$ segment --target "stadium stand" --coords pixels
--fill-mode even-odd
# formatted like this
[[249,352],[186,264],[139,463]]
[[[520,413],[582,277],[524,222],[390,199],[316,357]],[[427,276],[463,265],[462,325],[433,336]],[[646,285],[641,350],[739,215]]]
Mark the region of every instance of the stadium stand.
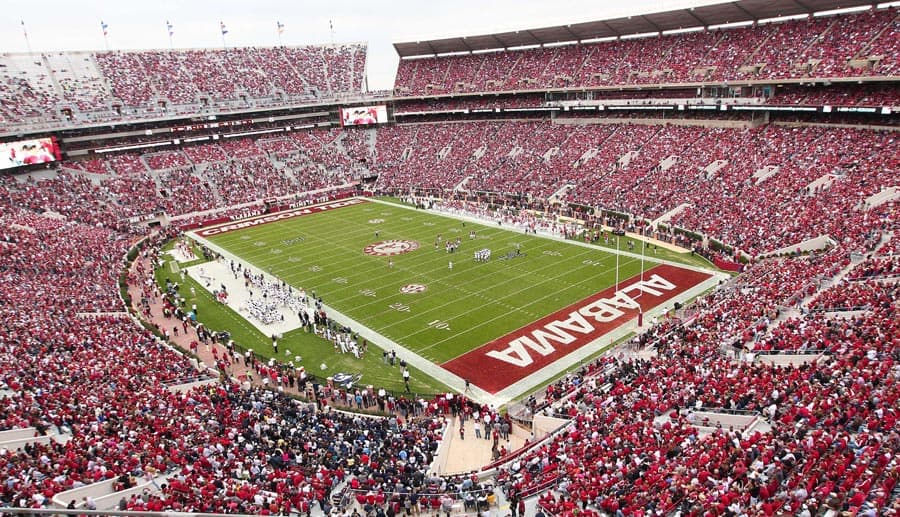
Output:
[[833,86],[813,88],[807,87],[785,87],[769,98],[765,101],[770,104],[803,105],[861,106],[896,106],[900,101],[897,90],[893,85],[857,85],[853,87],[843,86]]
[[[659,126],[624,124],[573,127],[542,122],[489,122],[398,126],[380,131],[377,150],[380,188],[399,192],[417,188],[447,194],[464,184],[465,191],[504,193],[523,191],[542,199],[572,184],[564,199],[568,202],[611,209],[652,220],[684,204],[688,207],[672,218],[673,224],[712,236],[753,255],[782,248],[825,233],[836,239],[858,239],[863,219],[885,217],[886,212],[854,210],[855,205],[896,179],[896,164],[892,154],[869,151],[893,146],[893,134],[866,130],[766,127],[755,129],[741,129]],[[837,179],[828,186],[807,190],[818,178],[831,174]],[[779,168],[776,174],[764,178],[757,172],[768,166]],[[708,166],[722,160],[729,162],[713,174],[707,172]],[[872,182],[871,171],[878,171],[882,177]],[[758,231],[751,233],[744,231],[748,223]],[[835,220],[835,213],[844,214],[845,219]],[[799,214],[805,216],[791,219],[788,214]],[[791,220],[791,227],[785,228],[785,220]]]
[[[816,257],[768,259],[751,266],[730,285],[699,301],[692,322],[651,332],[658,357],[648,360],[606,360],[586,372],[587,381],[547,390],[555,412],[572,417],[574,428],[501,470],[500,479],[525,494],[540,487],[542,504],[552,513],[566,516],[577,508],[626,513],[642,508],[690,511],[704,505],[795,511],[805,504],[823,508],[833,492],[849,504],[890,505],[897,464],[878,455],[900,445],[881,420],[894,416],[895,388],[881,394],[879,404],[848,420],[816,392],[837,390],[860,357],[879,357],[879,367],[867,371],[868,380],[882,377],[893,368],[891,343],[895,290],[877,284],[891,260],[876,257],[860,264],[849,279],[876,277],[871,285],[841,284],[816,296],[811,315],[769,328],[779,315],[816,291],[820,279],[833,277],[849,264],[847,250],[867,251],[866,225],[848,228],[832,251]],[[565,174],[542,162],[548,149],[560,148],[552,157],[587,167],[591,161],[614,170],[616,188],[635,196],[644,175],[670,171],[678,177],[724,156],[752,164],[762,163],[739,155],[747,130],[615,125],[562,127],[542,122],[484,122],[379,128],[374,150],[367,132],[312,131],[295,133],[290,140],[234,140],[178,152],[108,156],[33,183],[4,182],[8,200],[30,210],[5,209],[6,226],[28,229],[6,231],[3,244],[16,250],[3,255],[6,286],[55,285],[54,291],[28,291],[41,299],[23,300],[20,290],[4,290],[4,295],[39,311],[116,311],[114,266],[130,235],[87,225],[115,226],[117,217],[160,209],[180,213],[207,208],[211,189],[218,189],[224,206],[296,190],[293,179],[312,187],[331,183],[322,171],[374,159],[387,188],[438,186],[449,189],[467,175],[473,183],[504,192],[504,185],[526,185],[534,173],[533,195],[547,196],[546,178]],[[287,456],[285,470],[255,469],[250,458],[224,458],[214,449],[193,456],[161,455],[166,461],[124,461],[130,449],[98,450],[92,462],[71,464],[63,459],[125,426],[136,436],[152,436],[139,430],[171,418],[113,419],[162,396],[171,412],[199,411],[212,402],[222,411],[221,436],[275,444],[240,432],[223,408],[261,399],[270,410],[290,413],[290,402],[266,393],[216,389],[173,398],[151,387],[136,390],[138,398],[109,406],[101,389],[83,413],[59,412],[73,394],[51,390],[44,373],[27,377],[34,387],[22,390],[23,375],[5,376],[5,387],[27,394],[39,388],[40,399],[4,398],[6,427],[33,426],[86,433],[65,445],[33,445],[5,467],[6,478],[22,480],[5,485],[4,500],[39,504],[60,491],[101,479],[168,474],[166,486],[149,498],[135,496],[126,501],[127,508],[220,511],[273,511],[289,507],[303,511],[328,497],[321,476],[309,477],[309,464]],[[794,152],[788,160],[818,164],[820,172],[835,167],[820,150],[839,145],[861,172],[884,167],[885,173],[871,177],[876,185],[890,183],[897,174],[882,152],[864,160],[863,150],[880,149],[877,131],[769,127],[751,132],[761,143],[747,148]],[[81,346],[119,343],[126,349],[146,349],[149,338],[127,320],[102,318],[35,331],[33,315],[15,312],[4,329],[12,336],[30,328],[31,339],[16,346],[41,351],[42,335],[70,335]],[[774,431],[743,433],[722,429],[701,437],[689,408],[726,408],[763,414]],[[733,353],[824,349],[837,360],[815,369],[736,365],[723,350]],[[138,359],[125,355],[129,368],[103,362],[103,369],[120,371],[122,384],[134,383],[133,369],[152,368],[162,380],[189,375],[183,361],[161,347],[158,354]],[[817,211],[851,210],[867,192],[863,183],[852,183],[850,188],[824,198]],[[787,199],[799,190],[805,204],[809,177],[800,175],[787,183],[766,180],[768,199]],[[208,434],[186,419],[177,445],[208,443]],[[451,181],[427,177],[415,186],[401,181],[438,168],[462,169]],[[869,311],[849,322],[818,312],[849,304]],[[54,257],[74,232],[88,244],[59,264]],[[876,329],[884,342],[847,340],[850,329]],[[620,143],[602,155],[585,159],[586,143],[612,141]],[[42,354],[66,354],[58,362],[89,364],[92,359],[44,347]],[[46,480],[39,488],[20,475],[40,465]],[[226,463],[251,477],[223,477],[210,468]],[[783,404],[788,393],[771,394],[774,386],[796,386],[795,404]],[[141,450],[164,450],[173,438],[163,433],[161,442],[140,443]],[[851,436],[856,453],[833,452],[835,443]],[[430,420],[422,434],[432,444],[441,425]],[[674,194],[674,179],[643,195]],[[824,466],[839,463],[847,477],[835,479]],[[34,215],[49,208],[64,215],[69,221]],[[660,163],[674,154],[682,158],[663,172]],[[23,264],[42,264],[40,277],[24,280],[35,271]],[[358,459],[359,448],[350,439],[345,453]],[[321,474],[345,476],[334,464]],[[268,155],[288,166],[292,175],[274,165]],[[58,236],[57,240],[35,239],[34,232]],[[169,192],[148,202],[146,192]],[[391,493],[391,486],[373,485],[369,489]],[[293,426],[309,416],[299,408]],[[652,421],[665,415],[669,419],[659,428]],[[90,267],[85,274],[70,276],[78,267]],[[711,141],[720,142],[721,151],[709,151]],[[745,167],[739,184],[755,172]],[[220,189],[241,180],[242,189]],[[291,159],[317,167],[290,166]],[[664,210],[645,200],[649,212]],[[753,304],[746,304],[745,292],[753,292]],[[641,150],[622,163],[629,150]],[[284,431],[269,430],[287,441]],[[36,403],[39,411],[21,411]],[[720,169],[720,179],[734,173]]]
[[754,25],[750,27],[711,30],[677,35],[657,36],[547,48],[492,52],[471,55],[409,58],[401,60],[395,83],[395,92],[399,95],[432,95],[454,92],[541,90],[563,87],[569,88],[689,83],[698,79],[718,82],[757,79],[831,78],[894,75],[897,67],[894,49],[896,38],[891,36],[897,15],[895,7],[852,14]]
[[367,49],[363,43],[298,47],[164,50],[96,52],[57,52],[41,54],[5,54],[0,57],[0,118],[6,126],[37,127],[42,125],[62,127],[95,122],[121,121],[205,112],[213,108],[219,111],[275,104],[308,103],[363,93]]
[[[164,238],[206,221],[259,215],[273,197],[289,206],[359,191],[348,186],[373,175],[376,193],[434,195],[443,209],[494,219],[498,209],[545,208],[632,231],[670,237],[709,256],[731,261],[749,258],[743,272],[634,339],[631,343],[570,373],[527,402],[528,414],[563,418],[563,430],[485,466],[510,500],[535,496],[545,515],[900,515],[900,419],[897,224],[895,201],[871,206],[866,200],[900,182],[896,134],[884,128],[852,127],[818,112],[812,124],[732,119],[729,114],[696,114],[699,124],[634,123],[626,112],[603,117],[541,116],[538,120],[472,120],[345,129],[295,130],[280,136],[238,137],[158,151],[110,153],[2,175],[0,203],[0,431],[32,429],[42,440],[0,450],[0,505],[39,508],[73,489],[112,479],[115,492],[153,480],[154,490],[121,497],[120,510],[311,515],[343,506],[344,493],[364,512],[450,511],[455,501],[481,490],[468,475],[442,478],[429,470],[448,423],[467,418],[512,418],[461,396],[414,401],[329,387],[308,404],[275,391],[223,383],[178,393],[169,387],[207,374],[125,313],[118,286],[123,255],[148,231],[133,220],[165,212],[178,226],[150,239],[145,258],[150,261]],[[863,77],[885,79],[897,73],[897,10],[891,7],[850,14],[600,43],[401,60],[394,90],[407,95],[719,81]],[[357,44],[307,47],[0,55],[0,122],[12,128],[66,125],[232,108],[319,101],[363,90],[366,46]],[[766,105],[896,106],[896,86],[890,83],[777,87]],[[397,112],[540,107],[545,99],[530,94],[499,98],[409,99],[396,102]],[[504,221],[570,238],[567,226],[519,212]],[[152,299],[162,295],[140,268],[126,281]],[[659,94],[636,90],[598,94],[598,98],[653,101]],[[282,369],[256,361],[246,367],[282,386]],[[742,429],[708,420],[712,414],[745,415],[751,423]],[[383,418],[337,412],[325,404],[363,411],[374,406],[395,416]],[[760,355],[810,354],[803,363],[769,364]],[[800,254],[798,243],[827,235],[825,249]],[[690,98],[693,87],[666,91],[666,98]]]

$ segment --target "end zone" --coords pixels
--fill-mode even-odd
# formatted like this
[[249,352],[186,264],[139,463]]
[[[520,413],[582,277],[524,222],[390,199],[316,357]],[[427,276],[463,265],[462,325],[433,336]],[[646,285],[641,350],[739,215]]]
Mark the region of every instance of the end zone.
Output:
[[638,275],[620,283],[619,289],[612,287],[606,289],[462,355],[444,363],[442,367],[492,394],[496,393],[593,342],[636,317],[653,309],[713,277],[710,273],[663,264],[644,272],[643,279]]
[[351,198],[343,200],[317,205],[313,205],[290,210],[282,211],[206,228],[196,230],[194,233],[199,236],[204,238],[227,233],[234,231],[311,214],[318,213],[358,204],[366,203],[366,200],[359,198]]

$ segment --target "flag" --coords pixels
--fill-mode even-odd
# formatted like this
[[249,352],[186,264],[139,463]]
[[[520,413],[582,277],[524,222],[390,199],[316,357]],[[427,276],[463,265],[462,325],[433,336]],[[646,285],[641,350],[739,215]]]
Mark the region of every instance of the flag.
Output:
[[283,24],[279,21],[277,21],[277,29],[279,34],[282,34],[284,30],[284,24]]
[[101,20],[101,28],[103,32],[104,37],[106,37],[108,34],[108,24]]
[[166,23],[167,28],[168,32],[168,34],[171,38],[174,34],[174,27],[172,23],[171,25],[171,22],[167,20]]
[[21,24],[24,36],[27,39],[28,36],[26,26],[24,20],[21,20]]
[[221,34],[224,36],[224,35],[228,33],[228,31],[223,21],[220,21]]
[[329,26],[331,31],[333,31],[333,24],[332,20],[329,20]]

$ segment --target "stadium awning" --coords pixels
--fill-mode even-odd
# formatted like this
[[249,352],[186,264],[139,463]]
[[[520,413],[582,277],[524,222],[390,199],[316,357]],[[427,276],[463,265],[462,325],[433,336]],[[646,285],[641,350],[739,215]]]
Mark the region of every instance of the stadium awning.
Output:
[[725,24],[766,19],[877,4],[869,0],[739,0],[675,10],[581,23],[482,35],[457,37],[420,41],[394,43],[394,47],[400,58],[449,53],[456,53],[597,39]]

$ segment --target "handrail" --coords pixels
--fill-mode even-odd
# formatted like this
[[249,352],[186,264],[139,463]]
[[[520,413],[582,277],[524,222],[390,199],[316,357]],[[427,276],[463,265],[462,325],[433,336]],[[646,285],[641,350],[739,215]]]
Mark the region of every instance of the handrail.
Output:
[[804,350],[798,349],[774,349],[772,350],[755,350],[750,352],[757,356],[766,355],[830,355],[832,351],[825,349],[808,349]]
[[690,409],[695,413],[702,412],[727,414],[743,416],[758,416],[760,411],[733,409],[721,407],[711,408],[713,407],[704,407],[706,406],[696,409]]

